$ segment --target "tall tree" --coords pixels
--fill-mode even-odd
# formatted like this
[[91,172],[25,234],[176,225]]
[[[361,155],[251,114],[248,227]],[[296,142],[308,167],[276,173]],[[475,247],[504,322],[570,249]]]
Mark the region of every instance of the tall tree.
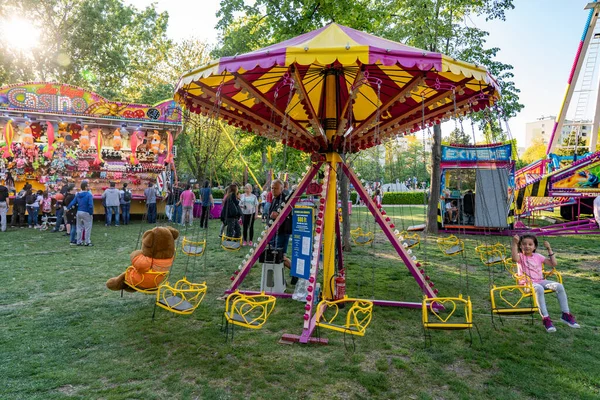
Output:
[[33,80],[53,80],[85,87],[111,99],[125,101],[138,101],[144,88],[154,74],[154,67],[166,58],[171,44],[165,35],[169,16],[166,12],[158,13],[154,5],[141,10],[125,5],[122,0],[19,0],[0,3],[0,16],[5,21],[11,18],[20,18],[29,21],[32,29],[40,30],[40,44],[30,52],[25,53],[16,48],[0,47],[0,83]]

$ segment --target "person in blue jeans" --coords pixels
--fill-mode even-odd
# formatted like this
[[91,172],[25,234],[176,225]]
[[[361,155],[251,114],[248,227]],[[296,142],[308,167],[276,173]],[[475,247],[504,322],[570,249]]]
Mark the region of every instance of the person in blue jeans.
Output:
[[144,195],[146,200],[147,214],[147,222],[152,224],[156,223],[156,206],[157,192],[153,182],[148,182],[148,188],[144,190]]
[[119,191],[120,195],[120,204],[122,215],[123,224],[128,225],[130,221],[130,208],[131,204],[132,194],[131,190],[127,189],[128,183],[124,182],[121,190]]
[[119,226],[119,216],[120,196],[120,192],[115,186],[115,182],[110,182],[110,187],[104,191],[102,195],[102,199],[106,202],[107,216],[106,222],[106,226],[111,226],[112,219],[114,214],[115,222],[115,226]]
[[210,187],[210,183],[207,179],[204,183],[204,187],[200,190],[200,194],[202,205],[202,211],[200,223],[200,228],[208,228],[208,221],[211,208],[213,206],[214,202],[212,195],[212,191]]

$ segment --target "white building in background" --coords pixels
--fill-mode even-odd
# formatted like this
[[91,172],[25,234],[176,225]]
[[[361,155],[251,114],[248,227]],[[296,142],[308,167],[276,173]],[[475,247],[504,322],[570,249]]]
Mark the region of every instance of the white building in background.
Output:
[[[524,148],[526,149],[530,147],[536,137],[541,137],[544,143],[548,143],[550,139],[555,122],[556,116],[543,116],[532,122],[526,123],[525,139]],[[568,137],[571,132],[580,128],[581,130],[581,138],[588,142],[589,142],[589,133],[591,130],[592,121],[588,121],[574,122],[576,121],[566,120],[561,131],[558,141],[559,145],[562,145],[564,139]]]

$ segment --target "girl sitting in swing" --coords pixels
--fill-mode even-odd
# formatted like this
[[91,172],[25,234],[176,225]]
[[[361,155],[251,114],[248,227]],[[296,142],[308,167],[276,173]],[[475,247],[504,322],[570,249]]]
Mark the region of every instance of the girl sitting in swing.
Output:
[[540,313],[543,319],[543,324],[548,333],[557,331],[550,318],[546,307],[544,290],[548,289],[556,292],[562,313],[561,321],[573,328],[580,328],[574,317],[570,312],[566,292],[563,285],[561,283],[545,279],[543,272],[543,263],[556,268],[557,264],[555,256],[548,242],[544,240],[544,246],[548,252],[548,258],[536,252],[538,245],[538,238],[531,234],[526,234],[521,236],[515,235],[512,242],[511,249],[512,260],[517,263],[519,275],[525,275],[531,279],[533,286]]

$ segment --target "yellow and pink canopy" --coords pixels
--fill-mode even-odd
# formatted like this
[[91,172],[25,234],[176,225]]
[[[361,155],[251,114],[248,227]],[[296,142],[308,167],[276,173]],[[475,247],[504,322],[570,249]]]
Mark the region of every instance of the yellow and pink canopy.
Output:
[[477,111],[489,106],[499,97],[498,85],[483,67],[455,60],[438,53],[425,51],[332,23],[322,28],[274,45],[242,55],[222,58],[185,73],[179,80],[174,99],[194,113],[217,116],[242,129],[277,140],[304,151],[332,151],[355,152],[375,145],[388,138],[420,129],[424,124],[432,125],[454,115]]

